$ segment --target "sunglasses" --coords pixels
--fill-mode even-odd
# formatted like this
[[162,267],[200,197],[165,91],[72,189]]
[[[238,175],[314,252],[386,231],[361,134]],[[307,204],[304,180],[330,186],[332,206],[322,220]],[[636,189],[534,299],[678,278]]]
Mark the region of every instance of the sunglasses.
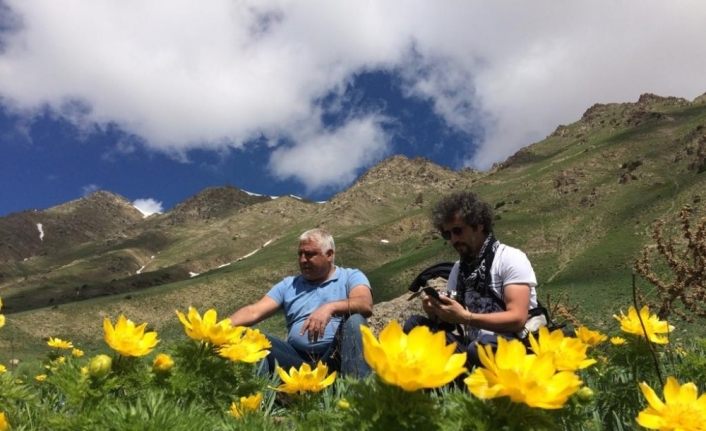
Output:
[[457,226],[455,227],[454,227],[449,230],[441,230],[441,235],[444,240],[450,240],[452,236],[458,236],[462,235],[464,229],[465,228],[461,226]]

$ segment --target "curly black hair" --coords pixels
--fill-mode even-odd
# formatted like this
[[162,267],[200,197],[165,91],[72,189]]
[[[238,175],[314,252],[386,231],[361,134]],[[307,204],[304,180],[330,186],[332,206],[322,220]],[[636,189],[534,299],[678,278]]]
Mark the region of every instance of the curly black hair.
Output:
[[485,234],[491,233],[493,228],[493,214],[490,205],[480,200],[475,193],[468,191],[461,191],[446,196],[436,203],[432,211],[432,223],[438,230],[442,230],[442,225],[452,220],[457,213],[468,226],[482,226]]

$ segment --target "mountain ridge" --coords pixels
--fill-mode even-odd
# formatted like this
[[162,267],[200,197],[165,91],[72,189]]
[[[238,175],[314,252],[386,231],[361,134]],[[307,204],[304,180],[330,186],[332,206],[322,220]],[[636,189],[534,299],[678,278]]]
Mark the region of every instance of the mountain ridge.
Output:
[[97,191],[85,197],[74,200],[43,210],[33,210],[14,213],[0,219],[0,262],[16,261],[25,259],[38,254],[54,252],[63,247],[76,245],[102,237],[119,235],[131,226],[143,220],[142,214],[123,197],[106,191]]
[[[124,311],[167,332],[177,330],[172,320],[174,307],[214,307],[225,313],[262,296],[277,279],[296,271],[295,253],[296,237],[304,230],[321,225],[335,234],[338,264],[363,269],[373,284],[376,303],[399,296],[420,269],[438,261],[454,259],[455,254],[434,229],[428,218],[431,206],[442,195],[458,189],[472,189],[494,207],[496,232],[500,240],[527,252],[540,282],[539,297],[568,295],[569,302],[582,305],[583,319],[600,326],[603,318],[593,310],[605,310],[628,302],[633,261],[644,246],[651,244],[651,225],[655,219],[671,219],[684,204],[699,205],[706,189],[706,169],[702,169],[706,151],[706,104],[647,95],[632,103],[605,105],[521,150],[488,172],[449,169],[420,158],[391,156],[365,172],[353,184],[324,203],[311,203],[288,197],[269,199],[239,208],[214,209],[213,216],[188,218],[177,224],[168,223],[169,213],[139,221],[115,236],[75,246],[56,255],[37,256],[25,262],[0,263],[0,294],[18,326],[38,319],[59,322],[57,328],[25,328],[27,337],[37,337],[43,330],[76,331],[75,327],[61,319],[77,315],[91,319]],[[73,303],[77,291],[108,295],[84,296],[82,301]],[[19,307],[31,297],[41,298],[29,307]],[[96,338],[86,332],[86,339]]]

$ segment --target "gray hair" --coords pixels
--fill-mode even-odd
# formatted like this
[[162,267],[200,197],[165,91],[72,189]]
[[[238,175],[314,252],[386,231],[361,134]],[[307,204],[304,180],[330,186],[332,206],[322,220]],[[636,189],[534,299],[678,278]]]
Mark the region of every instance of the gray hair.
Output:
[[313,241],[317,243],[321,248],[324,253],[331,249],[335,254],[335,245],[334,240],[331,234],[327,231],[321,228],[314,228],[306,231],[300,235],[299,240],[300,242],[305,241]]

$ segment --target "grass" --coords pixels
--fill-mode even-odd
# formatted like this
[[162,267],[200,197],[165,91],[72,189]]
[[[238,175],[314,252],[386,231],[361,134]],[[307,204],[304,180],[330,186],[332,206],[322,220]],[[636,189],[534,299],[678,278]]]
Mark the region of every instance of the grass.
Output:
[[[295,250],[297,236],[306,229],[324,225],[336,236],[338,265],[361,268],[370,278],[377,302],[400,296],[420,270],[436,262],[457,259],[452,248],[439,239],[428,220],[430,208],[438,197],[452,190],[471,189],[497,208],[496,232],[501,241],[526,251],[538,276],[540,297],[563,294],[580,306],[580,317],[588,322],[605,322],[604,311],[614,312],[629,301],[631,264],[643,246],[650,243],[650,226],[655,218],[672,218],[683,204],[690,203],[706,189],[706,175],[687,170],[688,156],[674,162],[675,155],[684,154],[685,139],[706,123],[706,105],[682,107],[656,103],[652,109],[664,111],[669,118],[653,119],[634,127],[624,122],[635,107],[609,104],[595,113],[595,123],[580,121],[565,127],[565,137],[553,136],[528,148],[532,160],[484,174],[470,175],[443,170],[422,161],[392,161],[397,172],[385,171],[385,164],[325,205],[309,204],[286,198],[253,205],[220,219],[172,226],[151,223],[147,229],[121,241],[87,243],[52,255],[1,266],[0,294],[40,294],[42,289],[74,290],[77,285],[103,283],[107,290],[113,276],[106,270],[112,259],[118,259],[131,273],[117,277],[126,287],[158,275],[160,270],[173,275],[172,281],[142,290],[8,315],[8,325],[25,328],[22,334],[31,345],[41,345],[43,336],[75,333],[90,343],[101,335],[87,329],[99,325],[103,317],[125,312],[136,320],[147,321],[167,334],[179,332],[173,309],[193,305],[201,309],[215,307],[222,316],[264,295],[270,286],[287,274],[296,273]],[[643,163],[635,171],[637,179],[620,185],[621,164],[639,159]],[[575,187],[559,188],[554,181],[562,175],[574,175]],[[145,276],[135,276],[133,267],[153,255]],[[273,242],[245,260],[235,261],[273,238]],[[265,327],[273,331],[284,326],[281,320],[266,323]],[[433,172],[436,179],[417,177],[425,172]],[[0,335],[0,348],[8,345],[2,331]],[[189,279],[188,270],[202,274]]]

